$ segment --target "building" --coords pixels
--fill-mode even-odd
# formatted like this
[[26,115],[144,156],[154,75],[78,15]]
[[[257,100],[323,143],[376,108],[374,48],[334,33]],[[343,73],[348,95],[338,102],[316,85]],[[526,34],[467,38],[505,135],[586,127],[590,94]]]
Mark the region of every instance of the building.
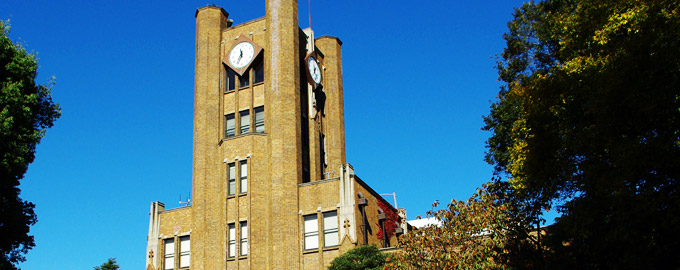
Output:
[[341,40],[328,36],[315,38],[312,29],[299,29],[297,0],[267,1],[265,17],[234,25],[223,8],[208,6],[196,10],[196,45],[193,173],[193,205],[166,210],[161,202],[151,203],[146,269],[325,269],[335,257],[358,245],[373,244],[386,249],[396,243],[398,235],[405,231],[405,212],[396,210],[356,175],[351,165],[346,162],[345,151]]

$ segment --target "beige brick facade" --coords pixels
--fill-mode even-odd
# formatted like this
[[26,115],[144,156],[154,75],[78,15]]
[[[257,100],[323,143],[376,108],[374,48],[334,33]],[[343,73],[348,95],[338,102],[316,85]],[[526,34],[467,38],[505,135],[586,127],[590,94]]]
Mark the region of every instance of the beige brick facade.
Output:
[[[147,251],[147,269],[325,269],[335,257],[362,243],[365,235],[368,243],[383,247],[383,242],[377,238],[378,224],[378,200],[388,205],[379,195],[354,175],[354,170],[346,161],[345,147],[341,44],[339,39],[326,36],[315,39],[311,29],[300,30],[297,20],[297,0],[269,0],[266,5],[266,17],[233,26],[224,9],[210,5],[196,11],[196,51],[193,174],[193,205],[168,210],[159,202],[152,202]],[[235,75],[223,61],[237,41],[245,38],[262,48],[242,76]],[[305,57],[312,52],[316,53],[322,76],[322,87],[315,88],[307,81]],[[264,78],[258,82],[257,71],[263,64]],[[366,198],[366,205],[359,206],[359,192]],[[389,243],[396,244],[396,237],[393,232]],[[257,124],[264,118],[264,130]],[[189,238],[190,249],[182,244]],[[190,257],[190,266],[179,264],[188,262]]]

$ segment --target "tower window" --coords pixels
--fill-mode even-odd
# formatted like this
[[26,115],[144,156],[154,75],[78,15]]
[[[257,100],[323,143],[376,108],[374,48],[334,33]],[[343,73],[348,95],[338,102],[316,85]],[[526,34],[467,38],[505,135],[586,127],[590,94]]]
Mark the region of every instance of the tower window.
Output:
[[331,247],[339,245],[338,224],[338,219],[336,210],[329,212],[323,214],[324,241],[324,247]]
[[171,238],[169,239],[165,239],[164,242],[164,268],[165,270],[169,270],[174,269],[174,261],[175,249],[174,240],[175,239]]
[[225,83],[226,87],[226,91],[230,91],[235,89],[235,85],[236,79],[235,72],[230,68],[226,67]]
[[243,221],[241,222],[240,223],[240,237],[241,235],[240,242],[240,255],[245,257],[248,253],[248,228],[247,221]]
[[236,230],[235,225],[236,224],[232,223],[228,225],[228,240],[229,238],[228,247],[228,257],[233,259],[236,255]]
[[244,160],[240,162],[240,184],[239,182],[240,188],[240,193],[246,193],[247,191],[247,181],[248,169],[247,162],[248,161]]
[[327,164],[326,142],[326,141],[324,133],[320,133],[319,140],[319,144],[320,154],[319,159],[320,157],[320,170],[322,174],[320,179],[324,179],[326,178],[326,174],[324,174]]
[[236,174],[235,165],[234,163],[230,163],[228,166],[228,195],[235,195],[235,191],[236,189],[235,184],[236,186],[235,178]]
[[239,113],[240,117],[240,134],[244,134],[249,132],[250,130],[250,117],[249,112],[248,110],[244,110]]
[[181,237],[180,238],[180,251],[179,260],[180,268],[188,268],[190,265],[190,240],[189,236],[183,236]]
[[244,73],[242,76],[239,76],[239,87],[241,88],[249,86],[249,71],[245,72]]
[[254,84],[260,83],[264,81],[264,63],[261,63],[257,66],[256,67],[254,73],[255,73]]
[[226,115],[225,116],[225,138],[231,137],[235,136],[235,119],[234,114],[228,114]]
[[255,132],[259,132],[261,133],[265,132],[265,128],[264,111],[264,106],[261,106],[254,109],[255,115]]
[[319,247],[318,230],[318,219],[317,214],[308,215],[304,216],[304,249],[307,250],[316,249]]

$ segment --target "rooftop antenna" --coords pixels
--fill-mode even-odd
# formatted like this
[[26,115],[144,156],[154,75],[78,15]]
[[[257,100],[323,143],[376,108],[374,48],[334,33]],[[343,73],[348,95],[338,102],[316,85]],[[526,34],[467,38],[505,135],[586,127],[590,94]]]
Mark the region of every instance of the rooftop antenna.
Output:
[[180,193],[179,199],[179,203],[180,205],[184,204],[184,206],[190,206],[191,204],[191,192],[188,197],[187,196],[186,201],[182,201],[181,196],[181,195]]
[[380,195],[384,195],[393,196],[394,200],[394,208],[397,208],[398,210],[396,196],[396,192],[392,192],[394,193],[390,193],[378,194]]
[[308,0],[308,9],[309,25],[310,30],[312,26],[311,23],[311,0]]

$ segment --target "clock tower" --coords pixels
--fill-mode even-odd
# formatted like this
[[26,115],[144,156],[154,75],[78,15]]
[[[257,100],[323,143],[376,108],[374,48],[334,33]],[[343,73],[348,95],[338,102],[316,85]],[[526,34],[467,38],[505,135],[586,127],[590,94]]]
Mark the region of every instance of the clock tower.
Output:
[[222,8],[208,5],[196,11],[196,46],[193,175],[193,205],[167,210],[161,202],[152,202],[147,252],[156,256],[148,256],[147,269],[326,269],[332,259],[358,245],[373,243],[388,250],[405,225],[396,215],[397,211],[356,175],[352,166],[346,163],[345,151],[341,43],[338,38],[327,36],[315,38],[312,29],[299,29],[297,0],[268,0],[266,4],[266,16],[236,25],[228,18],[229,14]]

